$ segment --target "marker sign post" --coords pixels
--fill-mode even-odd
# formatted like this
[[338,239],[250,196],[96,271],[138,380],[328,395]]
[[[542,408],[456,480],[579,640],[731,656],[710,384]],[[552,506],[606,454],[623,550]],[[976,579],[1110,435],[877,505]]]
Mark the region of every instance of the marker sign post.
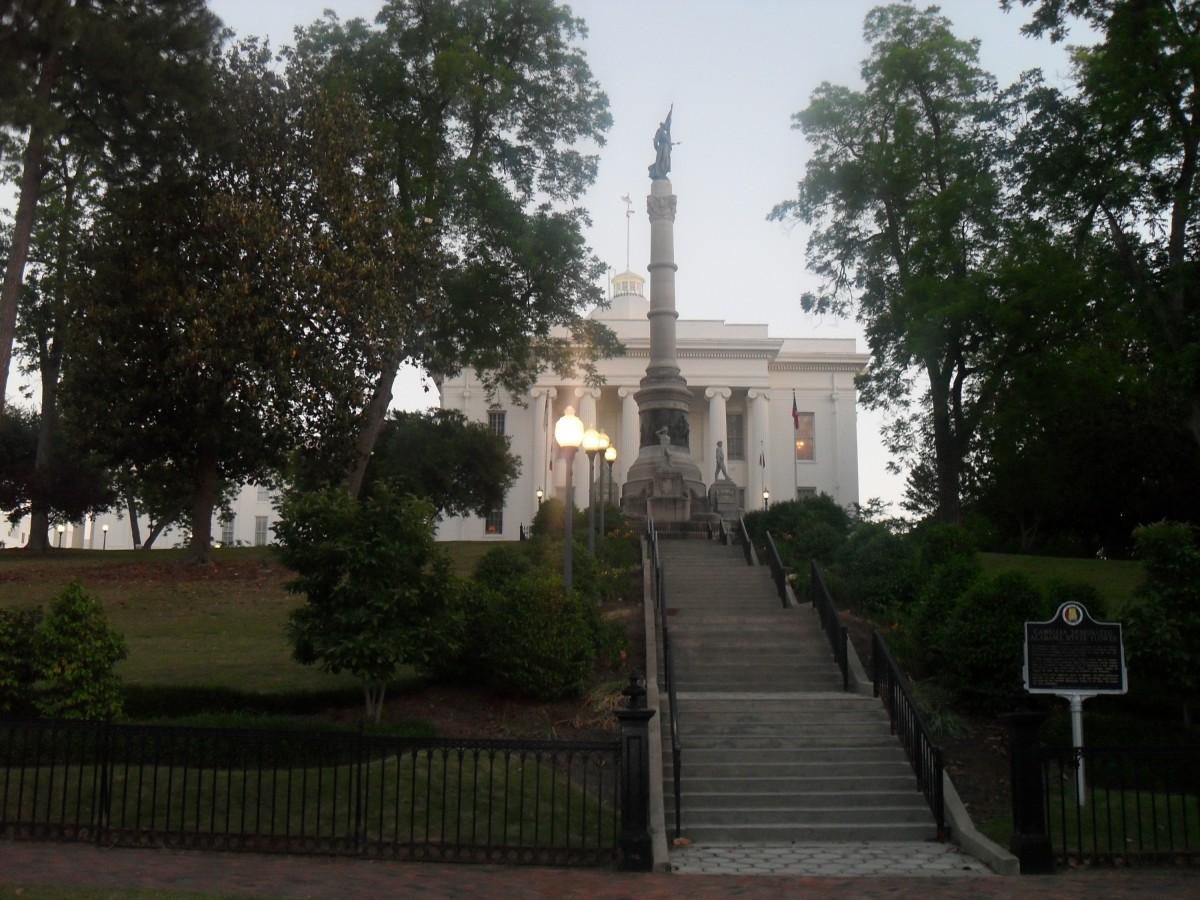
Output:
[[[1081,603],[1068,602],[1061,605],[1053,618],[1044,622],[1026,622],[1023,677],[1025,688],[1029,693],[1053,694],[1064,697],[1070,702],[1073,742],[1076,747],[1083,747],[1082,700],[1101,694],[1123,694],[1127,692],[1127,676],[1120,623],[1095,622]],[[1076,775],[1077,804],[1081,806],[1085,803],[1084,767],[1081,757]]]

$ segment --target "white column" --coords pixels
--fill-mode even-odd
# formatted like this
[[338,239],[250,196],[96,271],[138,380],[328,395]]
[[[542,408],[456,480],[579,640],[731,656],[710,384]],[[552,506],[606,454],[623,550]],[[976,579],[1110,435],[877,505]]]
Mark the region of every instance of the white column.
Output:
[[726,452],[726,459],[728,450],[727,429],[726,402],[731,396],[731,389],[726,387],[711,386],[705,389],[705,395],[709,400],[709,408],[708,412],[709,424],[708,446],[704,447],[700,459],[710,461],[708,471],[712,473],[715,481],[715,449],[717,442],[721,442]]
[[617,392],[622,401],[621,428],[618,450],[618,459],[614,469],[617,485],[623,485],[630,466],[637,460],[640,449],[640,423],[638,407],[634,396],[638,390],[638,386],[623,386],[618,388]]
[[[752,444],[748,454],[750,462],[746,503],[747,510],[762,509],[762,492],[764,488],[770,489],[771,481],[770,470],[778,464],[773,458],[770,436],[769,407],[769,391],[765,389],[750,389],[747,393],[747,397],[750,402],[750,433],[752,437]],[[759,465],[760,453],[765,454],[767,469],[765,473]]]
[[[830,373],[831,387],[830,399],[832,411],[831,417],[830,440],[829,444],[831,457],[832,473],[832,496],[839,505],[843,504],[840,470],[839,435],[840,424],[838,414],[839,393],[836,381],[836,373]],[[820,446],[818,437],[818,451]]]

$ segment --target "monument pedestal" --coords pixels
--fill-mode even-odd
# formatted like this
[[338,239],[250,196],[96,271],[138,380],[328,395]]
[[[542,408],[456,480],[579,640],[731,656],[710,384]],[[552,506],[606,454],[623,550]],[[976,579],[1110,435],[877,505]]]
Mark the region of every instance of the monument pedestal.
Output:
[[727,479],[722,479],[713,483],[708,492],[709,504],[711,510],[716,513],[723,519],[737,519],[741,512],[738,502],[738,486],[734,481]]

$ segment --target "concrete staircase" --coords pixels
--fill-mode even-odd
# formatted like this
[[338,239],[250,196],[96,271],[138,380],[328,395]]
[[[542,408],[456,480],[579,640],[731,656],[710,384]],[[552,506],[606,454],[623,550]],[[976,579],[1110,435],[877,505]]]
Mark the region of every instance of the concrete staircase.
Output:
[[[886,714],[876,698],[842,691],[842,679],[815,613],[808,607],[783,609],[766,566],[747,567],[740,549],[705,540],[659,540],[673,645],[682,758],[682,835],[699,844],[934,840],[937,829],[900,745],[890,732]],[[673,770],[668,710],[663,710],[664,794],[668,832],[673,836],[674,816]]]

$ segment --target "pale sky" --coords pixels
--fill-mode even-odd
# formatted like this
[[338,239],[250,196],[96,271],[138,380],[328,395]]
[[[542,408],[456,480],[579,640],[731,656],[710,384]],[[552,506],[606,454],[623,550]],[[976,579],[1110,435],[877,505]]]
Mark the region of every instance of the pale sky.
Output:
[[[600,153],[599,177],[583,201],[593,222],[588,234],[593,251],[617,272],[626,266],[625,193],[633,198],[635,215],[629,221],[629,267],[644,274],[650,246],[645,206],[655,127],[674,103],[671,181],[679,202],[675,228],[677,309],[681,317],[768,325],[772,337],[857,337],[859,350],[867,349],[856,323],[803,314],[798,297],[817,285],[804,267],[805,232],[765,221],[774,204],[793,197],[808,153],[802,134],[791,129],[791,114],[805,108],[816,85],[825,81],[857,87],[866,47],[862,39],[863,16],[878,3],[864,0],[574,0],[572,10],[587,22],[589,35],[584,44],[593,73],[608,97],[614,124]],[[1028,68],[1041,67],[1051,82],[1066,82],[1067,66],[1064,48],[1021,36],[1018,28],[1029,16],[1022,9],[1004,15],[997,0],[947,0],[939,5],[960,37],[981,39],[981,62],[1004,86]],[[379,0],[210,0],[210,8],[239,35],[268,37],[275,48],[291,42],[293,27],[311,22],[331,7],[341,19],[372,18],[384,4]],[[860,497],[899,500],[904,479],[888,474],[879,435],[881,415],[859,409]],[[398,381],[396,405],[419,409],[436,402],[436,393],[422,393],[418,376],[410,375]]]

